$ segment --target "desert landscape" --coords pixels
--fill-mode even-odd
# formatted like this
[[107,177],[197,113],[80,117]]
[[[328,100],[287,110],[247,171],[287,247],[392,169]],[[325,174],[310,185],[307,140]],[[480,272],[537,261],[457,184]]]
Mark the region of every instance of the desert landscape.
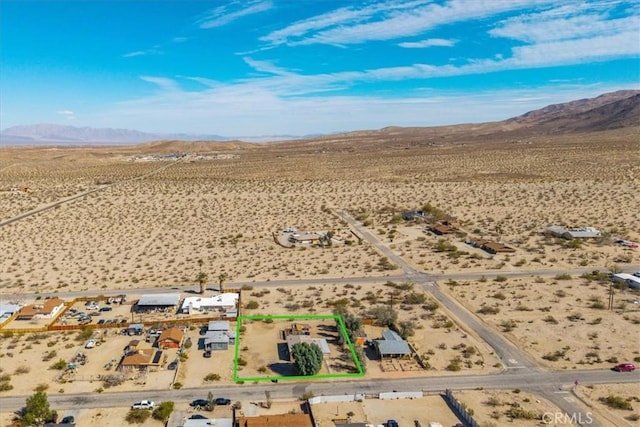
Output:
[[[0,254],[0,300],[22,304],[54,296],[64,298],[122,291],[132,298],[149,290],[197,291],[199,273],[206,273],[206,294],[222,286],[242,288],[241,315],[296,315],[349,313],[363,319],[367,340],[378,340],[389,326],[398,329],[411,345],[416,356],[402,361],[380,361],[373,351],[366,350],[366,379],[382,379],[499,374],[508,367],[472,328],[432,297],[427,286],[435,286],[483,323],[522,350],[544,371],[604,370],[622,362],[640,362],[640,292],[627,287],[612,287],[609,273],[640,270],[640,250],[615,243],[616,238],[639,243],[640,137],[637,126],[558,132],[541,124],[503,123],[427,130],[394,128],[271,144],[185,142],[171,141],[116,147],[2,147],[0,158]],[[0,331],[1,396],[26,396],[39,389],[55,394],[194,389],[233,385],[234,349],[215,353],[207,360],[198,345],[166,352],[161,368],[143,377],[105,388],[106,367],[132,340],[117,329],[14,333]],[[559,411],[554,404],[530,391],[466,390],[459,397],[487,426],[502,425],[519,408],[533,419],[516,425],[540,425],[540,414]],[[624,414],[601,403],[609,393],[632,401],[638,390],[627,383],[577,387],[576,394],[613,425],[638,425],[636,402]],[[272,360],[264,354],[274,348],[276,325],[257,322],[249,325],[244,374],[264,374]],[[273,234],[291,227],[312,232],[333,232],[329,243],[282,247]],[[597,228],[602,233],[593,240],[567,240],[544,233],[549,225]],[[90,356],[73,381],[60,381],[56,362],[72,360],[80,350]],[[430,274],[435,284],[416,283],[380,250],[383,243],[418,273]],[[490,239],[512,247],[514,252],[492,254],[468,243],[474,239]],[[428,229],[434,219],[456,222],[456,232],[440,236]],[[346,220],[347,213],[381,242],[379,246],[362,237]],[[83,417],[98,427],[116,425],[102,413],[88,411]],[[391,306],[398,316],[388,325],[376,320],[374,311]],[[189,337],[197,343],[200,323],[183,319]],[[47,323],[10,320],[11,327],[39,328]],[[427,218],[406,220],[401,215],[414,209],[428,212]],[[125,309],[108,315],[121,321],[137,320]],[[374,407],[366,407],[345,409],[361,416],[374,413]],[[98,339],[100,348],[83,349],[88,339]],[[8,425],[12,415],[4,411],[0,425]],[[165,366],[175,359],[183,359],[173,371]],[[451,424],[456,418],[449,412],[441,418]],[[295,282],[316,279],[313,285]]]

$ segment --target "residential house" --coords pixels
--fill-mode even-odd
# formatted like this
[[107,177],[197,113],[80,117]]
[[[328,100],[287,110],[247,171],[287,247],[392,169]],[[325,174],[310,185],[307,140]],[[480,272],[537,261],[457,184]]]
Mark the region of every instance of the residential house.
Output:
[[631,288],[640,290],[640,278],[630,274],[624,273],[619,273],[612,276],[612,280],[615,282],[625,283]]
[[301,343],[316,344],[321,350],[323,354],[330,354],[330,349],[327,340],[324,338],[316,338],[306,335],[287,335],[286,340],[290,356],[292,353],[292,349],[295,344]]
[[593,227],[571,228],[560,226],[553,225],[546,228],[545,231],[546,234],[550,234],[554,236],[563,238],[568,240],[590,238],[597,238],[601,236],[601,231]]
[[423,220],[425,217],[425,212],[421,210],[410,210],[412,211],[407,211],[402,213],[402,218],[407,221],[414,220],[419,220],[417,219]]
[[238,293],[229,292],[210,297],[189,297],[185,298],[180,309],[180,313],[188,314],[210,312],[224,312],[225,314],[234,313],[236,315],[228,317],[237,317],[237,308],[239,297]]
[[229,346],[235,344],[236,334],[230,330],[230,321],[209,321],[208,328],[203,341],[203,345],[206,350],[227,350]]
[[311,232],[303,232],[301,233],[293,233],[289,238],[289,242],[296,244],[317,244],[321,237],[319,233]]
[[163,351],[150,348],[145,349],[140,349],[134,352],[129,353],[124,356],[120,362],[118,370],[122,371],[145,370],[152,368],[158,368],[162,362]]
[[163,330],[160,335],[157,339],[157,347],[163,349],[176,348],[180,348],[184,337],[184,332],[182,328],[173,327]]
[[310,414],[273,414],[271,415],[266,415],[251,417],[238,417],[235,421],[235,427],[314,427],[311,418]]
[[394,331],[390,330],[386,330],[382,332],[382,339],[378,340],[374,340],[374,344],[381,358],[390,357],[409,357],[412,353],[411,349],[408,343],[400,337],[401,336]]
[[444,223],[436,223],[436,224],[429,225],[428,230],[437,235],[444,235],[451,234],[455,233],[455,229],[451,226]]
[[19,312],[16,318],[18,320],[47,319],[53,319],[64,307],[64,301],[58,298],[53,298],[37,302],[33,304],[23,307]]
[[515,249],[502,243],[483,239],[471,239],[466,242],[473,246],[484,250],[492,254],[503,253],[514,253]]

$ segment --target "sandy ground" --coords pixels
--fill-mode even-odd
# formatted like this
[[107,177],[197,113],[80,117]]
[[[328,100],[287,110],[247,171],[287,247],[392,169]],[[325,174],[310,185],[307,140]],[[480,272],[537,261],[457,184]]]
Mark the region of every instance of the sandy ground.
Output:
[[[609,284],[582,278],[557,277],[544,279],[518,278],[500,282],[493,280],[456,282],[441,286],[471,311],[477,314],[496,329],[502,332],[522,349],[533,355],[537,363],[553,369],[606,369],[620,363],[640,360],[640,335],[634,332],[640,322],[640,305],[633,302],[639,298],[638,292],[615,290],[614,299],[614,310],[608,310]],[[490,314],[497,309],[498,313]]]
[[[639,399],[640,393],[640,384],[615,384],[613,385],[592,385],[584,387],[579,385],[576,389],[576,394],[585,402],[590,405],[589,409],[595,413],[599,418],[617,426],[640,426],[640,403]],[[611,408],[599,400],[610,396],[619,397],[625,400],[628,400],[631,405],[631,409],[619,409]]]
[[[606,238],[575,251],[539,234],[549,223],[597,227],[609,235],[640,241],[640,214],[634,209],[625,209],[638,193],[637,151],[637,144],[618,141],[575,150],[574,142],[563,140],[563,145],[550,146],[545,141],[517,148],[503,144],[484,146],[482,152],[466,146],[429,148],[348,155],[323,150],[325,154],[272,151],[242,152],[234,159],[178,163],[161,172],[139,180],[126,180],[164,166],[166,162],[134,163],[114,149],[88,155],[75,150],[53,149],[45,155],[10,149],[0,162],[0,188],[27,184],[33,192],[22,194],[0,191],[0,218],[6,218],[104,183],[116,183],[113,187],[4,228],[0,251],[8,255],[0,260],[0,287],[2,293],[168,286],[194,283],[200,258],[211,279],[224,270],[232,282],[318,276],[341,277],[388,274],[379,268],[380,255],[368,245],[337,245],[330,249],[307,248],[285,249],[274,243],[271,233],[293,225],[302,230],[334,230],[337,238],[351,237],[344,223],[326,209],[335,208],[359,212],[372,219],[372,229],[385,237],[393,227],[399,227],[393,243],[410,260],[425,270],[450,272],[492,268],[504,270],[556,266],[639,264],[639,252],[612,245]],[[516,255],[488,258],[465,248],[459,237],[445,237],[470,254],[433,253],[437,238],[423,233],[419,224],[417,235],[402,224],[390,223],[394,214],[421,207],[428,203],[459,219],[470,235],[498,238],[516,247]],[[592,161],[595,154],[608,158],[606,163]]]

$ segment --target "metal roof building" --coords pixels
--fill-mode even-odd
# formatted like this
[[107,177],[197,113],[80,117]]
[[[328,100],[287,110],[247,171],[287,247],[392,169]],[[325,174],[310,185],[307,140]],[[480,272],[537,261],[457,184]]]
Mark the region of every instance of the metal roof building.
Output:
[[180,301],[180,294],[176,293],[170,293],[168,294],[148,294],[142,295],[136,304],[138,306],[177,306]]
[[379,354],[382,358],[386,357],[394,357],[407,356],[412,354],[409,344],[404,340],[395,332],[391,330],[386,330],[382,332],[383,339],[374,341]]

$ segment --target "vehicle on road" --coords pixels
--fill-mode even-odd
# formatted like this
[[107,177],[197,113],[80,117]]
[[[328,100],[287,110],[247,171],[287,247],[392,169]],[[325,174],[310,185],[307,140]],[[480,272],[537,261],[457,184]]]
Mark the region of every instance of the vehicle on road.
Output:
[[635,370],[636,368],[634,364],[630,363],[623,363],[616,365],[613,369],[614,371],[621,372],[631,372]]
[[231,400],[227,398],[221,398],[219,397],[214,400],[215,405],[229,405],[231,404]]
[[142,400],[142,401],[134,403],[131,407],[133,409],[153,409],[155,406],[155,402],[147,400]]
[[189,405],[192,407],[204,407],[208,405],[209,403],[210,402],[206,399],[195,399],[197,400],[193,400]]

